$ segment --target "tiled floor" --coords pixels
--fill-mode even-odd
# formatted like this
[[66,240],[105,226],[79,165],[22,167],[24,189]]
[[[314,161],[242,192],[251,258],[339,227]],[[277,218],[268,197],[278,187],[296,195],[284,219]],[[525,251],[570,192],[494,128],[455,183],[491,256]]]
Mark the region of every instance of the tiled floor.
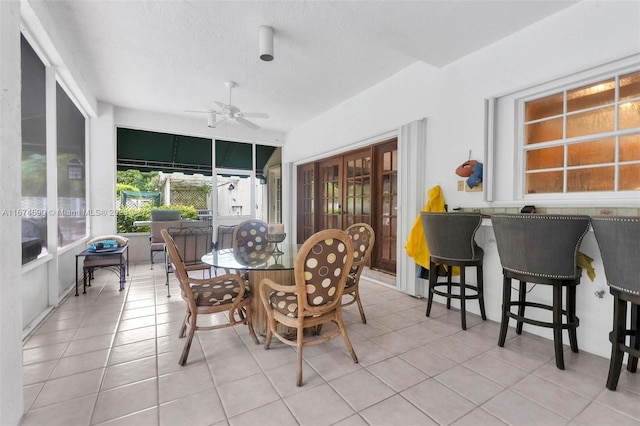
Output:
[[369,323],[362,325],[355,304],[344,310],[349,333],[360,361],[354,365],[340,339],[305,350],[304,387],[296,387],[296,351],[276,342],[266,351],[252,342],[245,326],[196,333],[187,367],[180,367],[177,362],[184,342],[176,337],[185,310],[173,279],[171,298],[167,298],[163,270],[159,267],[150,272],[148,264],[133,265],[125,292],[118,292],[117,277],[106,271],[96,271],[96,280],[86,295],[68,297],[24,344],[25,415],[21,425],[297,425],[481,425],[485,424],[510,425],[640,425],[640,375],[623,371],[617,393],[605,389],[608,360],[590,354],[566,352],[566,371],[555,368],[552,342],[529,335],[510,333],[505,349],[497,347],[498,324],[470,316],[468,331],[459,329],[459,313],[435,304],[431,319],[424,316],[426,302],[376,284],[362,282],[362,297]]

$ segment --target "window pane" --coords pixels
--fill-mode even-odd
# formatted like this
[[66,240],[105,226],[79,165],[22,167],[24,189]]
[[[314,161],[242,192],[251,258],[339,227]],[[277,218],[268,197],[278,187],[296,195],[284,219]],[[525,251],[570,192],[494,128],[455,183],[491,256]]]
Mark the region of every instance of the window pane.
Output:
[[608,163],[615,161],[615,139],[611,138],[612,139],[597,140],[583,143],[573,144],[568,146],[568,166],[573,166]]
[[21,72],[22,76],[21,107],[22,150],[21,165],[21,207],[27,214],[22,217],[22,265],[47,252],[47,209],[46,188],[47,184],[46,171],[46,147],[45,98],[45,67],[24,37],[21,37]]
[[619,97],[620,101],[640,97],[640,72],[635,72],[635,73],[624,75],[620,77],[619,82],[620,86],[619,93]]
[[621,165],[619,171],[619,190],[633,190],[640,191],[640,164],[632,164],[630,165]]
[[525,121],[531,121],[562,114],[563,112],[563,93],[560,93],[525,103]]
[[57,140],[58,196],[58,209],[59,245],[63,246],[84,237],[86,233],[86,221],[85,163],[85,118],[65,92],[60,85],[56,85]]
[[640,127],[640,101],[634,101],[620,104],[619,109],[619,129],[627,129],[636,127]]
[[247,215],[252,215],[251,206],[251,177],[247,175],[239,176],[231,176],[218,174],[216,178],[216,184],[218,199],[218,204],[217,215],[222,216]]
[[614,174],[615,170],[613,166],[610,167],[603,167],[584,169],[568,170],[567,175],[567,192],[573,192],[598,191],[614,191]]
[[525,126],[526,138],[526,145],[531,144],[563,139],[563,119],[561,118],[551,119],[540,122],[528,124]]
[[614,130],[614,111],[613,107],[608,107],[569,116],[567,116],[567,133],[566,137],[569,138],[606,132]]
[[619,160],[623,162],[628,161],[640,160],[640,134],[636,134],[627,136],[620,137],[620,148]]
[[537,170],[541,169],[563,167],[564,163],[564,148],[561,146],[551,148],[531,150],[526,152],[526,170]]
[[555,171],[553,172],[530,173],[526,175],[526,193],[530,194],[539,193],[559,193],[563,192],[563,171]]
[[614,102],[615,90],[615,80],[613,79],[600,82],[568,91],[567,96],[567,111],[570,112],[591,108],[602,105],[610,104]]

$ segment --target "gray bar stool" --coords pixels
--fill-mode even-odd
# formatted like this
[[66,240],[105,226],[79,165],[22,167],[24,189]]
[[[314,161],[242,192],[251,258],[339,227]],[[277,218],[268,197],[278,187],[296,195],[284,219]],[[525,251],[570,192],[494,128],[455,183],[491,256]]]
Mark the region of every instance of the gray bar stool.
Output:
[[[580,282],[582,271],[576,264],[578,250],[582,240],[589,228],[590,217],[578,215],[496,214],[491,216],[499,255],[503,271],[503,297],[501,326],[498,344],[502,348],[505,343],[509,320],[513,318],[517,321],[516,332],[520,335],[524,323],[553,329],[556,364],[557,368],[564,369],[562,334],[563,329],[568,330],[570,344],[572,352],[578,352],[576,329],[580,324],[575,312],[576,306],[576,287]],[[526,283],[532,283],[553,286],[553,300],[551,305],[526,301]],[[545,322],[525,317],[525,307],[549,310],[553,313],[551,322]],[[520,280],[518,300],[511,300],[512,279]],[[563,309],[563,288],[566,293],[566,309]],[[511,311],[511,307],[517,307],[517,314]]]
[[[609,372],[606,387],[611,390],[616,390],[621,371],[624,353],[628,353],[627,370],[631,372],[636,372],[640,350],[640,317],[637,312],[640,304],[640,217],[594,217],[591,222],[600,249],[607,282],[614,299],[614,307],[613,330],[609,335],[612,347]],[[630,328],[627,330],[627,303],[631,303],[631,315]],[[630,344],[626,346],[626,336],[630,336]]]
[[[451,299],[460,299],[461,323],[462,330],[466,330],[466,299],[478,299],[482,319],[486,320],[483,292],[483,261],[484,251],[475,242],[474,238],[483,218],[480,213],[451,213],[421,212],[421,218],[428,249],[430,253],[429,294],[426,316],[430,315],[434,295],[439,295],[447,298],[447,309],[451,308]],[[475,286],[467,283],[465,270],[466,266],[476,266],[477,282]],[[437,264],[447,265],[447,282],[438,282]],[[452,282],[452,266],[460,266],[460,283]],[[437,289],[444,286],[448,287],[445,292]],[[452,293],[454,287],[459,289],[459,293]],[[468,289],[474,292],[471,294],[467,294]]]

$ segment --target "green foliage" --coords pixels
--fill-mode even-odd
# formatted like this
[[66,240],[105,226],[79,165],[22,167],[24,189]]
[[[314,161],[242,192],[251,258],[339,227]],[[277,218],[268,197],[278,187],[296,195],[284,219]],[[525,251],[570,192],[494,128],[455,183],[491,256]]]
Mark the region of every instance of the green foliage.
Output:
[[139,188],[132,185],[127,184],[117,183],[116,186],[116,198],[120,198],[121,191],[132,191],[139,192],[140,190]]
[[159,187],[158,179],[159,171],[145,172],[141,172],[138,170],[126,170],[124,171],[117,171],[117,183],[120,184],[130,185],[137,188],[137,191],[158,191]]
[[193,206],[179,205],[167,206],[156,207],[146,206],[138,209],[126,208],[119,209],[117,215],[117,232],[120,233],[146,232],[150,232],[150,226],[140,227],[133,226],[134,221],[147,221],[151,220],[151,209],[163,209],[180,210],[182,219],[197,219],[197,211]]

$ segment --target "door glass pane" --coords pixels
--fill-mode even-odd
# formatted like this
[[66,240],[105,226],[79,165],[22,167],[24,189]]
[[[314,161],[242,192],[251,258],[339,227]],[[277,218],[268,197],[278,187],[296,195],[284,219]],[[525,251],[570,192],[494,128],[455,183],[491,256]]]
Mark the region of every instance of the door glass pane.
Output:
[[582,143],[574,144],[568,146],[568,166],[609,163],[615,161],[615,139],[611,138],[612,139],[606,139]]
[[615,90],[615,79],[610,79],[608,80],[599,82],[571,90],[567,92],[567,111],[572,112],[595,107],[602,105],[610,104],[614,102]]
[[563,118],[555,118],[539,122],[533,123],[525,125],[526,143],[527,145],[537,143],[562,139],[563,135]]
[[620,137],[620,153],[619,157],[620,161],[629,161],[640,160],[640,134],[636,134],[627,136]]
[[633,98],[637,98],[640,97],[640,71],[634,73],[620,76],[619,83],[620,87],[619,90],[619,98],[621,101]]
[[613,107],[606,107],[608,108],[603,108],[567,116],[567,138],[575,137],[606,132],[614,130],[614,111]]
[[636,127],[640,127],[640,101],[635,101],[631,102],[620,104],[619,109],[619,129],[627,129]]
[[531,121],[538,120],[544,118],[559,115],[563,113],[563,93],[560,93],[525,103],[525,121]]
[[631,190],[640,191],[640,164],[632,164],[630,165],[621,165],[619,172],[619,190],[623,191],[626,190]]
[[530,173],[526,174],[526,193],[530,194],[539,193],[556,193],[563,192],[563,171],[554,171],[552,172]]
[[564,164],[564,148],[561,146],[548,148],[532,150],[526,152],[526,170],[536,170],[541,169],[562,167]]
[[615,169],[612,165],[611,167],[601,167],[584,169],[570,170],[567,171],[567,192],[573,192],[598,191],[614,191],[614,175]]

